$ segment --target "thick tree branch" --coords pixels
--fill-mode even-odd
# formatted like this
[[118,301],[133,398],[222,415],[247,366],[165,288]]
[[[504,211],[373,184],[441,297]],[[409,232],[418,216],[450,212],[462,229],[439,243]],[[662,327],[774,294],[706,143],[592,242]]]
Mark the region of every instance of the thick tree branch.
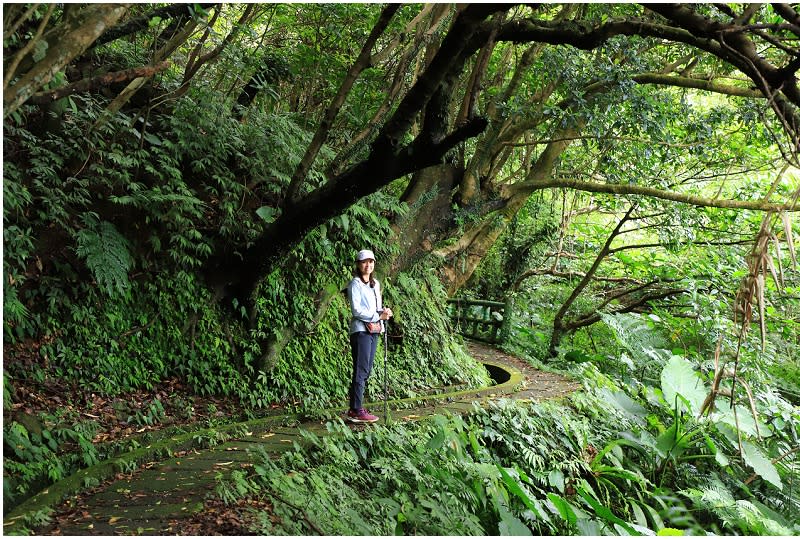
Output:
[[456,17],[439,50],[426,69],[402,100],[373,143],[367,158],[295,202],[283,208],[283,212],[238,259],[229,258],[222,254],[209,261],[210,272],[228,288],[229,293],[244,300],[250,300],[259,280],[278,259],[315,227],[335,216],[358,200],[376,191],[393,180],[426,167],[441,163],[446,153],[460,142],[481,133],[486,128],[486,120],[475,118],[441,141],[431,140],[429,133],[420,133],[411,144],[401,146],[401,141],[407,134],[416,118],[439,88],[459,76],[468,52],[467,42],[484,18],[495,12],[508,8],[495,4],[468,5]]
[[440,48],[428,67],[398,105],[395,113],[380,132],[373,146],[378,151],[392,153],[392,149],[398,147],[403,137],[411,127],[419,111],[423,109],[430,98],[446,78],[453,78],[459,74],[465,58],[473,52],[479,49],[471,38],[482,21],[493,13],[507,10],[510,6],[501,4],[470,4],[457,15]]
[[555,356],[557,347],[564,333],[566,326],[564,319],[567,313],[577,298],[581,293],[589,284],[603,261],[606,257],[613,241],[619,234],[625,223],[630,219],[636,206],[634,203],[619,221],[608,237],[605,243],[598,253],[589,269],[579,283],[575,286],[570,295],[564,302],[554,317],[553,326],[549,348],[549,352],[551,356]]
[[594,311],[601,311],[602,310],[613,301],[617,301],[624,297],[629,296],[650,288],[645,295],[655,293],[662,293],[664,290],[656,286],[666,282],[675,282],[679,279],[667,279],[663,280],[659,279],[655,279],[645,283],[640,283],[632,287],[615,290],[610,290],[603,301],[598,305],[594,307]]
[[758,211],[800,211],[798,204],[794,201],[782,204],[778,204],[755,200],[747,201],[708,198],[695,195],[673,192],[645,186],[626,184],[614,184],[582,181],[564,178],[552,178],[539,181],[532,181],[504,186],[503,190],[506,197],[516,196],[522,193],[530,193],[542,189],[558,188],[575,189],[581,191],[621,195],[638,195],[688,204],[700,207],[710,207],[734,209],[748,209]]
[[[33,4],[28,7],[25,10],[18,18],[14,19],[17,12],[12,12],[12,6],[8,5],[4,6],[3,29],[3,41],[9,40],[12,36],[36,11],[40,6],[37,4]],[[56,6],[52,6],[53,9]]]
[[[641,296],[634,301],[623,305],[619,308],[613,310],[611,314],[618,314],[632,312],[644,306],[649,302],[668,298],[686,292],[686,289],[668,289],[649,292]],[[588,326],[598,322],[601,318],[600,312],[595,312],[587,314],[582,317],[569,322],[564,325],[564,332],[574,331],[582,327]]]
[[170,64],[168,61],[164,61],[154,66],[146,66],[108,73],[89,79],[85,79],[51,91],[37,93],[27,101],[31,104],[45,104],[60,99],[69,95],[91,91],[118,82],[122,82],[140,77],[151,77],[155,74],[168,68]]
[[10,82],[13,78],[20,64],[34,49],[41,39],[50,18],[56,6],[51,3],[39,24],[36,32],[32,38],[14,55],[9,65],[4,65],[5,75],[4,73],[3,84],[4,90],[7,89]]
[[[662,39],[689,44],[715,54],[719,52],[719,46],[710,40],[699,38],[683,28],[661,24],[642,18],[631,18],[624,20],[616,20],[595,26],[589,23],[568,21],[564,22],[557,22],[533,20],[514,20],[504,24],[498,36],[498,41],[525,42],[541,42],[553,45],[570,45],[583,50],[595,49],[613,37],[620,35],[657,37]],[[491,29],[484,26],[479,37],[483,39]]]
[[[800,140],[800,116],[797,110],[800,105],[800,92],[795,71],[776,67],[760,56],[756,47],[745,32],[731,32],[739,26],[717,22],[697,14],[692,6],[680,4],[645,4],[645,8],[664,17],[670,24],[661,24],[642,18],[618,20],[596,25],[580,22],[562,22],[531,20],[517,20],[506,23],[498,34],[498,41],[525,42],[540,42],[558,45],[568,45],[587,50],[592,50],[617,35],[653,37],[686,44],[705,51],[741,70],[770,101],[796,151]],[[483,25],[482,30],[474,35],[475,47],[487,38],[491,30],[491,26]]]
[[173,96],[181,96],[188,90],[190,82],[200,69],[204,65],[216,59],[221,54],[224,49],[230,45],[243,28],[251,22],[255,12],[255,4],[248,4],[241,16],[232,29],[218,45],[204,55],[200,56],[200,53],[205,42],[208,38],[215,21],[221,15],[221,10],[216,10],[214,16],[207,26],[206,30],[202,38],[197,44],[189,57],[186,65],[182,82],[180,86],[173,94]]
[[682,4],[647,4],[647,8],[697,36],[701,36],[708,41],[715,41],[720,45],[714,55],[736,67],[753,80],[757,87],[770,97],[775,111],[781,118],[796,152],[800,136],[800,120],[797,110],[800,105],[800,91],[795,71],[787,72],[774,65],[762,56],[757,46],[746,33],[730,31],[733,27],[702,16],[692,7]]
[[368,158],[302,198],[295,204],[287,208],[242,255],[241,260],[222,260],[222,266],[235,266],[236,271],[222,270],[228,283],[238,297],[247,298],[254,291],[259,279],[274,262],[300,241],[309,231],[335,216],[360,199],[378,190],[394,180],[417,170],[441,163],[446,153],[462,141],[480,134],[487,124],[484,119],[478,118],[469,122],[436,144],[418,138],[409,145],[392,154],[373,150]]
[[772,3],[772,7],[791,27],[792,32],[797,36],[800,37],[800,15],[790,4],[780,3]]
[[[146,14],[131,19],[120,25],[114,27],[110,29],[94,42],[92,48],[121,38],[149,28],[150,21],[157,17],[163,20],[167,20],[175,18],[192,16],[194,12],[194,4],[179,3],[165,6],[154,10]],[[209,9],[220,4],[212,3],[202,3],[196,5],[203,9]]]
[[[577,272],[565,272],[556,270],[552,268],[538,268],[536,269],[528,270],[519,275],[510,288],[513,290],[518,290],[522,283],[531,277],[547,275],[561,279],[568,280],[578,278],[582,279],[585,278],[585,273]],[[594,281],[620,283],[637,283],[637,281],[631,278],[621,277],[595,277]]]
[[[761,89],[762,76],[772,83],[766,90],[768,96],[774,93],[786,80],[778,80],[777,68],[758,56],[753,45],[745,36],[729,32],[732,37],[738,55],[732,52],[729,44],[723,45],[719,40],[721,34],[734,27],[712,21],[694,13],[693,8],[677,4],[647,4],[645,7],[673,21],[676,25],[659,24],[649,20],[634,18],[618,21],[613,21],[595,26],[587,23],[566,22],[555,24],[545,21],[524,20],[510,22],[503,26],[498,39],[516,42],[538,41],[556,45],[561,44],[588,50],[596,48],[611,38],[618,35],[656,37],[690,45],[710,53],[742,70]],[[795,105],[800,106],[800,94],[794,96],[794,91],[790,91],[789,98]],[[484,27],[480,36],[484,39],[491,28]],[[741,55],[752,63],[744,62]]]
[[[118,112],[152,77],[152,75],[136,78],[123,89],[120,93],[108,106],[95,124],[95,128],[102,124],[112,115]],[[197,26],[197,21],[193,19],[187,19],[184,27],[175,33],[172,38],[153,54],[152,63],[156,64],[161,62],[170,56],[179,47],[184,44],[195,30]]]
[[726,95],[750,98],[765,98],[766,96],[760,91],[749,88],[739,87],[727,84],[723,84],[713,80],[701,79],[689,77],[675,76],[657,73],[644,73],[633,77],[631,79],[640,84],[647,84],[666,85],[685,88],[693,88]]

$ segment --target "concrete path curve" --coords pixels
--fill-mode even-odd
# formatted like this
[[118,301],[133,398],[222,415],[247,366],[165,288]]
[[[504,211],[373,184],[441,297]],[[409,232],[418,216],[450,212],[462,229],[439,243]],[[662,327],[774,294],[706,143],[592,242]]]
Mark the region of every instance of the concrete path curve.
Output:
[[[81,471],[27,500],[4,518],[4,534],[33,533],[39,535],[155,535],[174,534],[176,523],[202,510],[205,497],[212,492],[219,478],[249,467],[253,459],[251,453],[258,445],[277,455],[301,441],[300,429],[325,434],[327,421],[344,413],[342,409],[326,410],[314,419],[285,415],[175,436]],[[453,391],[420,398],[389,401],[390,420],[413,420],[440,413],[461,413],[471,410],[475,402],[484,404],[491,400],[505,398],[538,400],[566,395],[579,387],[578,383],[555,374],[534,370],[522,361],[486,345],[467,342],[470,353],[484,364],[497,383],[491,387],[475,390]],[[53,508],[58,517],[43,526],[41,518]],[[383,416],[383,403],[374,403],[371,409]]]

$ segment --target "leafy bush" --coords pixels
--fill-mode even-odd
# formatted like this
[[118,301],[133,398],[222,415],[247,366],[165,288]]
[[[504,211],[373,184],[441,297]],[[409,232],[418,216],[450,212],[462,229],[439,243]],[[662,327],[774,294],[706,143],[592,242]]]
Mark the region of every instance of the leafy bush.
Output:
[[91,442],[97,426],[86,422],[73,424],[64,421],[54,416],[46,416],[40,419],[24,415],[19,421],[14,420],[4,422],[3,432],[4,452],[3,468],[4,472],[4,498],[9,506],[19,503],[36,491],[63,478],[81,468],[95,464],[99,459],[99,452]]
[[771,364],[768,368],[771,380],[773,380],[777,387],[785,397],[789,401],[796,405],[800,405],[800,360],[783,359]]
[[271,511],[253,516],[253,531],[260,534],[347,534],[386,535],[390,534],[459,535],[598,534],[615,533],[615,524],[631,532],[639,529],[619,518],[599,502],[586,458],[603,439],[592,433],[589,422],[557,405],[529,406],[507,402],[487,410],[477,409],[464,419],[437,416],[421,424],[381,427],[359,434],[336,424],[329,425],[332,435],[320,438],[308,433],[304,444],[275,461],[264,454],[249,478],[219,485],[218,494],[229,502],[244,496],[268,500]]
[[[260,534],[386,535],[391,534],[529,535],[619,535],[663,533],[793,533],[799,526],[776,513],[775,505],[731,497],[735,483],[705,487],[698,485],[697,476],[720,477],[721,469],[703,463],[703,457],[686,449],[713,446],[708,438],[694,436],[683,441],[679,432],[668,428],[646,445],[641,443],[648,435],[644,408],[613,397],[628,410],[608,404],[609,393],[576,393],[565,403],[520,404],[508,401],[477,409],[463,418],[438,416],[417,424],[395,424],[358,433],[338,423],[329,424],[327,437],[305,433],[304,442],[276,460],[264,452],[250,475],[219,483],[216,494],[229,504],[246,497],[259,500],[256,506],[270,509],[252,512],[252,532]],[[670,484],[656,485],[651,479],[653,455],[675,467]],[[638,432],[618,439],[620,428]],[[669,440],[677,441],[684,447],[679,453]]]
[[[140,388],[151,388],[157,383],[171,377],[181,377],[198,393],[241,396],[249,392],[249,386],[233,359],[235,327],[228,331],[222,326],[224,318],[220,309],[211,303],[197,298],[209,297],[209,293],[188,274],[181,274],[179,278],[159,277],[149,284],[131,280],[130,293],[124,296],[99,297],[97,290],[86,289],[85,302],[68,304],[64,318],[49,320],[49,337],[40,345],[38,357],[50,368],[47,376],[65,383],[78,383],[87,390],[109,395]],[[19,353],[20,360],[27,352],[21,348],[10,350],[8,372],[15,379],[28,379],[35,373],[16,360]],[[176,325],[175,320],[183,320],[182,325]],[[231,340],[224,337],[230,333]]]
[[[794,491],[783,487],[798,481],[796,428],[800,415],[774,392],[756,395],[757,417],[739,402],[737,413],[720,398],[709,416],[697,417],[710,388],[710,375],[697,368],[696,362],[670,352],[656,318],[646,324],[636,316],[610,320],[621,350],[631,358],[619,360],[620,364],[646,364],[647,375],[640,378],[610,364],[601,371],[593,362],[579,365],[586,391],[571,395],[564,403],[525,404],[501,401],[462,417],[437,417],[417,425],[392,425],[357,434],[335,424],[329,437],[308,436],[306,443],[275,461],[265,455],[250,477],[239,476],[235,485],[221,483],[217,493],[228,501],[251,496],[267,502],[268,512],[254,513],[253,532],[261,534],[520,534],[597,535],[654,533],[791,534],[800,529],[796,516],[800,503]],[[698,477],[710,478],[708,484],[698,483]]]
[[[276,462],[264,455],[255,467],[255,474],[240,492],[257,493],[273,504],[274,514],[263,513],[255,517],[254,532],[268,534],[380,535],[399,534],[441,535],[446,534],[471,535],[516,533],[525,527],[509,509],[508,491],[496,465],[481,462],[473,453],[477,448],[474,431],[470,433],[463,422],[441,418],[437,422],[410,429],[400,425],[379,429],[368,435],[355,435],[347,427],[330,425],[336,435],[320,438],[307,434],[308,447],[288,453]],[[230,500],[231,488],[223,483],[217,491]]]

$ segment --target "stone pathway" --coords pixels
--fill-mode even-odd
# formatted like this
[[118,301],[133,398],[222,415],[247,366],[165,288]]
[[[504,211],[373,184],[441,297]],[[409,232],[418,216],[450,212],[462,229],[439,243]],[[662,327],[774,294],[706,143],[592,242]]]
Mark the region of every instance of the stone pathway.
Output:
[[[123,456],[82,471],[26,501],[4,518],[4,534],[15,534],[28,529],[39,535],[156,535],[175,534],[176,523],[202,510],[205,497],[213,491],[219,479],[228,476],[235,470],[246,470],[256,458],[252,454],[260,447],[277,455],[301,441],[300,429],[321,433],[326,433],[326,419],[298,421],[297,417],[284,416],[248,422],[220,429],[176,437],[162,442],[163,447],[147,447],[129,458]],[[566,395],[579,387],[578,383],[558,375],[532,369],[523,362],[486,345],[469,342],[468,347],[472,355],[483,362],[498,383],[493,386],[477,390],[457,391],[416,399],[389,402],[390,420],[413,420],[439,413],[462,413],[472,409],[473,403],[502,398],[531,399],[538,400]],[[30,517],[48,507],[56,507],[56,517],[48,525],[37,527]],[[224,442],[207,449],[195,448],[204,437],[218,436],[220,431],[226,438]],[[372,409],[383,416],[383,403],[374,403]],[[329,416],[340,415],[344,410],[329,410]],[[169,458],[158,458],[167,453]]]

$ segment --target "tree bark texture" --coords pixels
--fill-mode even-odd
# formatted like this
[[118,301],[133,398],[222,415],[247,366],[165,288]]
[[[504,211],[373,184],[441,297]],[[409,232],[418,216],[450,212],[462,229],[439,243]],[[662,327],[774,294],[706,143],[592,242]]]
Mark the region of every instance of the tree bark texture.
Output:
[[51,32],[44,34],[41,39],[47,43],[47,52],[41,60],[35,62],[31,59],[30,64],[20,63],[21,72],[13,74],[20,78],[4,88],[4,118],[14,112],[38,91],[51,81],[55,74],[64,69],[71,61],[79,56],[88,48],[109,28],[114,25],[127,11],[130,4],[92,4],[81,7],[76,16],[67,23],[58,26]]

